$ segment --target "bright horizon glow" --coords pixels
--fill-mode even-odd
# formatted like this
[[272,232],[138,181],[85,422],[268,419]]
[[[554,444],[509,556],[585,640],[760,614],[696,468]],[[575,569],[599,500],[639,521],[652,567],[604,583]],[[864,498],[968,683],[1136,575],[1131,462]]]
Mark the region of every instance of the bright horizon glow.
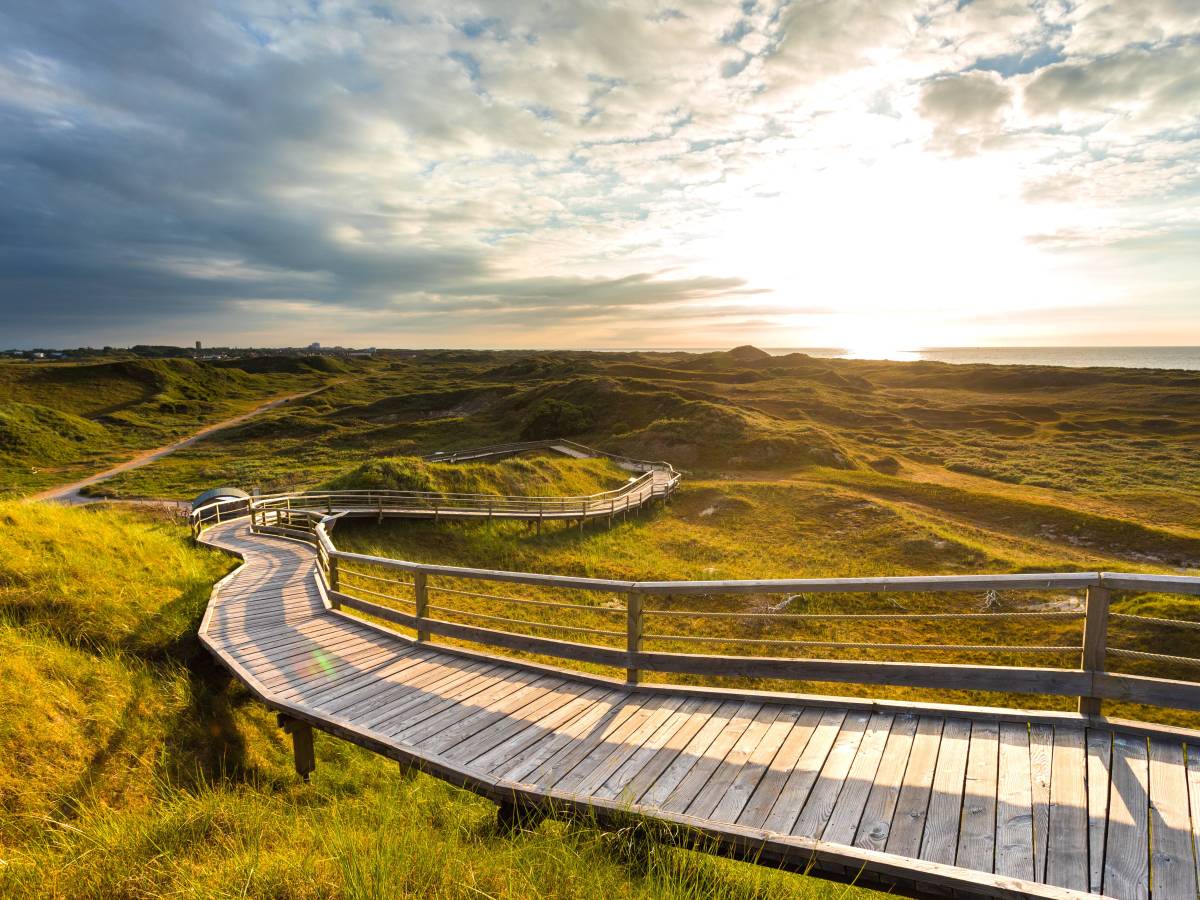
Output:
[[834,346],[887,356],[920,347],[1200,345],[1200,8],[1159,0],[942,3],[938,0],[702,2],[667,10],[651,0],[588,6],[414,0],[387,7],[361,0],[305,9],[201,0],[178,16],[97,0],[65,12],[34,6],[0,13],[0,167],[7,197],[0,213],[0,342],[26,347],[146,343],[432,347]]

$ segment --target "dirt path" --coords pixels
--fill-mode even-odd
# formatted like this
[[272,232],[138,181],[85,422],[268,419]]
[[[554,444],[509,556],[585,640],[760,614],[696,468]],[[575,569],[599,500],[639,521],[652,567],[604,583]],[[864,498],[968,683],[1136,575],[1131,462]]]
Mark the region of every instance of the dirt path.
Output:
[[190,445],[216,432],[241,424],[255,416],[291,401],[312,395],[338,382],[334,382],[311,390],[278,398],[232,418],[204,427],[189,436],[174,443],[145,451],[130,459],[102,472],[72,483],[60,486],[32,495],[27,499],[59,502],[74,505],[89,503],[101,499],[83,496],[80,492],[83,488],[108,479],[118,474],[144,466]]

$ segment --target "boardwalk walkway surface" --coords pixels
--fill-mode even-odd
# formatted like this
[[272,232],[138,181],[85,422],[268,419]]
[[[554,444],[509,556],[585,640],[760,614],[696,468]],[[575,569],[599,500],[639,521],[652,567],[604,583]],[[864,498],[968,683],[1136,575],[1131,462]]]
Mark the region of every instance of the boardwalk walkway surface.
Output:
[[[952,886],[989,895],[1065,896],[1090,891],[1123,898],[1196,896],[1200,811],[1200,741],[1190,744],[1184,736],[1009,720],[846,705],[805,705],[699,692],[642,689],[424,646],[327,608],[317,583],[313,549],[297,541],[253,534],[244,519],[209,528],[202,540],[244,556],[245,563],[218,587],[202,626],[202,639],[251,689],[272,706],[399,759],[418,759],[432,772],[491,796],[531,794],[613,810],[625,807],[729,835],[751,847],[763,837],[773,840],[763,856],[790,854],[794,863],[814,853],[825,870],[864,868],[864,881],[914,878],[916,887]],[[1046,891],[1035,881],[1071,890]]]
[[[496,498],[404,492],[289,495],[230,503],[192,513],[200,541],[243,557],[244,563],[216,587],[200,629],[201,640],[292,730],[300,772],[311,771],[313,726],[490,797],[507,810],[582,812],[607,823],[635,814],[668,823],[675,838],[746,858],[921,896],[1197,898],[1200,881],[1200,732],[1100,717],[1099,701],[1116,698],[1200,709],[1195,684],[1106,671],[1105,653],[1179,661],[1106,644],[1109,593],[1120,589],[1200,594],[1200,579],[1091,573],[925,578],[630,583],[424,565],[338,551],[326,532],[343,515],[551,518],[603,518],[670,497],[679,477],[669,465],[610,457],[640,475],[618,491],[586,498]],[[922,590],[962,591],[965,584],[1087,590],[1081,670],[681,655],[641,651],[642,593]],[[439,621],[425,610],[426,579],[444,576],[597,591],[625,599],[629,646],[620,650]],[[825,680],[934,686],[956,685],[1077,696],[1088,715],[777,694],[639,682],[639,669],[699,673],[812,673]],[[428,642],[432,635],[629,669],[625,682]],[[376,566],[373,586],[414,591],[415,614],[386,607],[339,587],[339,568],[350,563]],[[448,463],[548,448],[573,455],[599,454],[577,445],[546,442],[451,454]],[[416,640],[346,612],[352,608],[417,630]],[[1196,623],[1144,620],[1187,628]]]

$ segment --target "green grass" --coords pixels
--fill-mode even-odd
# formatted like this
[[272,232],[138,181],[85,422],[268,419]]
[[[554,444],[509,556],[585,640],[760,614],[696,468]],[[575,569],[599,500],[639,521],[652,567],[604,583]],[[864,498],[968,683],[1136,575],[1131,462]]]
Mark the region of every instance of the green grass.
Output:
[[207,424],[240,414],[275,396],[315,388],[344,373],[344,365],[331,371],[293,359],[290,367],[251,365],[272,360],[246,360],[253,373],[231,365],[217,366],[185,359],[127,360],[90,363],[0,363],[0,495],[35,491],[83,477],[143,450],[169,443]]
[[[606,527],[528,529],[518,524],[340,523],[334,537],[345,548],[427,561],[639,580],[1108,570],[1196,573],[1200,568],[1200,373],[915,364],[770,357],[746,349],[731,354],[428,352],[321,372],[301,361],[264,360],[244,369],[177,362],[97,366],[0,364],[0,475],[7,490],[22,492],[87,474],[109,461],[253,406],[265,397],[327,384],[325,389],[95,488],[100,494],[186,498],[219,483],[271,491],[324,485],[572,495],[614,487],[628,475],[602,462],[543,457],[453,467],[421,463],[412,455],[516,439],[570,403],[570,438],[634,456],[667,459],[686,470],[683,489],[671,506]],[[210,584],[230,562],[186,545],[179,526],[119,513],[43,510],[7,504],[0,514],[0,894],[462,896],[840,896],[840,887],[661,847],[630,857],[621,838],[583,824],[547,823],[517,838],[494,831],[490,804],[425,777],[400,781],[395,766],[337,740],[320,738],[314,786],[297,785],[282,736],[264,709],[213,666],[193,636]],[[1078,642],[1078,622],[993,631],[921,626],[764,626],[738,635],[849,640]],[[978,609],[988,598],[963,594],[796,598],[793,611]],[[747,686],[919,699],[1072,708],[1073,700],[780,682]],[[1114,645],[1191,656],[1193,642],[1178,630],[1118,625]],[[1179,597],[1121,594],[1117,610],[1200,621],[1200,601]],[[557,593],[596,607],[559,623],[623,629],[620,597]],[[763,610],[783,598],[766,594],[669,600],[679,608]],[[1077,609],[1081,598],[1005,592],[995,599],[1003,610],[1040,609],[1049,599]],[[512,614],[505,601],[442,593],[440,603],[486,614]],[[1191,714],[1111,704],[1114,714],[1197,726]],[[1119,660],[1119,670],[1194,679],[1196,671]],[[734,635],[734,625],[673,619],[683,634]],[[729,652],[729,645],[665,644],[664,649]],[[434,587],[476,591],[478,585],[435,578]],[[974,661],[1030,664],[1019,655]],[[1041,664],[1076,665],[1071,653]]]
[[968,492],[1018,497],[1200,536],[1200,373],[917,364],[726,354],[439,352],[389,359],[385,355],[344,383],[98,487],[115,495],[189,497],[214,484],[233,483],[266,491],[314,486],[371,460],[519,439],[551,400],[581,409],[580,433],[561,435],[638,457],[668,459],[694,476],[749,480],[786,477],[827,469],[853,474],[877,471],[908,481],[948,483]]
[[178,523],[117,510],[74,509],[0,502],[0,896],[57,897],[342,897],[765,898],[868,897],[871,893],[670,847],[630,829],[601,829],[585,821],[547,821],[516,834],[497,829],[493,804],[427,776],[403,777],[396,765],[341,740],[317,735],[318,767],[311,786],[300,783],[291,768],[289,748],[272,715],[215,665],[195,636],[211,583],[234,564],[229,557],[192,546]]
[[578,459],[548,453],[521,456],[493,462],[471,462],[451,465],[439,462],[428,462],[416,457],[389,457],[368,461],[341,475],[324,482],[319,488],[331,490],[386,490],[484,494],[503,496],[581,496],[617,489],[628,482],[631,474],[606,459]]

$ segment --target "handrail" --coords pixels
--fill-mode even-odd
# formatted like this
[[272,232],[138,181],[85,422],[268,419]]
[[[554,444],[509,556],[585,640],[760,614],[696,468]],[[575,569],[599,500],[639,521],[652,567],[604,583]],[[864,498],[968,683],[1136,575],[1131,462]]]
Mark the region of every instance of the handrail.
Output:
[[423,457],[425,461],[448,462],[453,463],[493,457],[511,455],[532,450],[569,448],[591,457],[603,457],[624,465],[644,471],[675,471],[670,462],[641,460],[593,448],[571,440],[560,438],[492,445],[484,447],[436,452]]
[[[1107,671],[1107,655],[1163,665],[1200,665],[1200,659],[1109,646],[1110,623],[1137,617],[1108,614],[1113,591],[1138,591],[1200,595],[1199,577],[1101,572],[1033,573],[855,578],[750,579],[693,581],[632,581],[422,563],[339,550],[329,533],[341,516],[362,511],[361,494],[370,497],[369,511],[383,516],[411,514],[413,510],[390,510],[379,502],[387,492],[302,492],[214,504],[193,513],[195,527],[235,515],[251,515],[253,530],[299,538],[317,545],[319,577],[332,604],[416,630],[418,641],[429,641],[433,635],[526,653],[625,668],[628,682],[637,683],[644,672],[888,685],[953,690],[975,690],[1078,697],[1079,712],[1097,716],[1105,699],[1200,711],[1200,682],[1153,676]],[[645,619],[655,615],[686,616],[688,611],[643,609],[643,598],[761,594],[825,594],[942,593],[1008,591],[1084,591],[1086,604],[1082,612],[1025,613],[1019,621],[1083,622],[1077,643],[1055,641],[1023,645],[1006,642],[933,643],[766,638],[759,631],[747,636],[652,633],[645,630]],[[519,617],[429,605],[428,591],[448,589],[428,583],[430,578],[447,578],[624,596],[624,608],[598,607],[599,613],[624,613],[627,628],[622,632],[591,627],[579,621],[534,623]],[[1064,657],[1078,654],[1077,667],[1039,667],[874,659],[861,655],[895,651],[1030,654]],[[738,645],[743,648],[839,649],[856,651],[856,658],[698,654],[670,650],[670,644]],[[621,647],[563,640],[438,618],[438,614],[485,622],[624,640]],[[909,613],[829,614],[827,624],[852,620],[958,619],[978,625],[990,614],[964,611],[922,615]],[[410,599],[340,584],[338,566],[343,562],[379,570],[368,578],[389,583]],[[564,498],[490,498],[493,510],[518,516],[543,503],[562,504]],[[767,625],[768,614],[701,611],[694,615]],[[820,613],[778,616],[772,626],[811,624]],[[589,607],[483,594],[497,603]],[[357,596],[355,592],[415,605],[414,611],[403,611]],[[1200,627],[1186,620],[1147,619],[1157,627]],[[671,468],[664,489],[666,496],[678,485],[679,475]],[[458,495],[464,509],[479,501],[478,495]],[[410,573],[411,581],[385,578],[387,571]],[[634,497],[641,503],[664,496],[653,491]],[[421,492],[391,492],[411,503]],[[511,453],[516,445],[499,445],[490,452]],[[565,498],[567,505],[586,504],[586,498]],[[998,611],[996,621],[1019,615]]]
[[[432,454],[423,459],[449,462],[492,457],[539,449],[569,448],[584,456],[609,459],[643,473],[620,487],[587,495],[567,496],[508,495],[455,492],[378,489],[358,489],[279,493],[246,499],[219,501],[192,510],[191,517],[192,535],[198,535],[205,525],[238,515],[272,509],[293,510],[294,500],[323,507],[329,513],[335,506],[377,510],[385,514],[389,506],[406,505],[441,513],[485,511],[492,516],[508,513],[538,514],[539,518],[594,518],[624,513],[653,499],[670,498],[682,478],[669,462],[638,460],[602,451],[565,439],[551,439]],[[666,473],[666,483],[656,486],[654,473]]]

